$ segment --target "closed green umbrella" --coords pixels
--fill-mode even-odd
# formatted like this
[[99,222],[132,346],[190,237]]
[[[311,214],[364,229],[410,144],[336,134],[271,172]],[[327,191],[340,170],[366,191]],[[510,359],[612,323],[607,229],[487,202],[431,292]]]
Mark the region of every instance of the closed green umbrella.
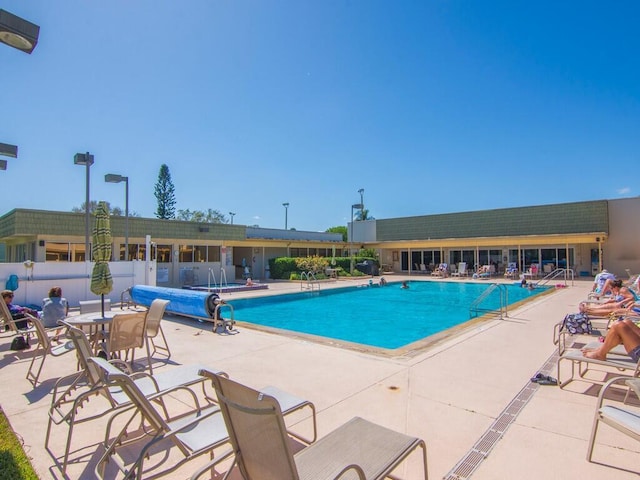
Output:
[[104,318],[104,295],[110,293],[113,288],[113,281],[109,267],[108,262],[111,258],[112,238],[110,226],[109,214],[105,202],[99,202],[96,212],[96,219],[93,231],[93,260],[95,263],[92,273],[91,283],[90,287],[91,291],[97,295],[101,295],[102,305],[102,315]]

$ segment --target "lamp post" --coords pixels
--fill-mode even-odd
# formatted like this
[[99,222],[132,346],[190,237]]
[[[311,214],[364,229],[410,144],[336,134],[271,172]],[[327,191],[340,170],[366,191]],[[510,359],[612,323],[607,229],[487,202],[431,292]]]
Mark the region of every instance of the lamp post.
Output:
[[[39,34],[40,27],[0,8],[0,42],[27,53],[30,54],[36,46]],[[0,155],[17,158],[17,146],[0,143]],[[0,170],[7,170],[7,164],[6,160],[0,160]]]
[[231,211],[229,212],[230,218],[230,224],[233,225],[234,215],[235,217],[236,213]]
[[125,255],[124,262],[129,260],[129,196],[129,188],[128,177],[115,174],[105,174],[105,182],[110,183],[118,183],[125,182]]
[[85,261],[89,261],[90,257],[89,246],[89,235],[90,230],[89,226],[90,220],[89,221],[90,207],[89,205],[90,201],[90,167],[94,162],[94,156],[88,153],[77,153],[74,157],[74,164],[79,165],[84,165],[86,168],[86,189],[85,212]]
[[39,34],[40,27],[4,10],[0,9],[0,42],[4,43],[12,47],[29,54],[33,51],[37,43]]
[[285,208],[285,230],[287,230],[288,224],[288,212],[289,202],[286,202],[282,204]]
[[350,264],[350,273],[353,274],[354,267],[353,246],[353,224],[354,218],[353,213],[354,209],[362,209],[364,204],[360,203],[361,204],[353,204],[351,207],[350,230],[350,237],[349,235],[351,259]]
[[358,191],[359,195],[360,193],[361,203],[360,201],[361,206],[360,210],[361,210],[360,220],[363,220],[363,215],[364,205],[363,196],[364,192],[364,188],[360,188]]

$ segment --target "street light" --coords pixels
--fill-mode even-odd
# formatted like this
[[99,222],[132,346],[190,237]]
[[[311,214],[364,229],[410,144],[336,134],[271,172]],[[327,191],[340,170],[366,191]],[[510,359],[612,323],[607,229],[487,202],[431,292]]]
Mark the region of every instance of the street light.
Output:
[[37,43],[39,34],[40,27],[4,10],[0,9],[0,42],[4,43],[10,46],[29,54],[33,51]]
[[350,267],[350,273],[353,274],[354,267],[353,246],[353,222],[354,218],[353,213],[354,209],[362,209],[364,204],[360,203],[361,204],[353,204],[351,207],[350,231],[349,242],[350,240],[350,252],[351,256]]
[[89,221],[90,207],[89,205],[90,201],[90,167],[94,162],[94,156],[88,153],[77,153],[74,157],[74,164],[79,165],[84,165],[86,168],[86,189],[85,212],[85,261],[89,261],[90,257],[89,246],[89,233],[90,229],[89,227],[90,219]]
[[359,195],[360,193],[361,203],[360,201],[361,207],[361,216],[360,220],[363,220],[363,216],[364,204],[363,197],[364,189],[362,188],[361,187],[358,191]]
[[285,208],[285,230],[287,230],[288,222],[288,212],[289,202],[286,202],[282,204]]
[[229,212],[230,218],[231,219],[230,224],[233,225],[233,221],[234,217],[236,214],[235,212]]
[[129,188],[128,177],[115,174],[105,174],[105,182],[110,183],[118,183],[125,182],[125,255],[124,262],[129,260],[129,196]]

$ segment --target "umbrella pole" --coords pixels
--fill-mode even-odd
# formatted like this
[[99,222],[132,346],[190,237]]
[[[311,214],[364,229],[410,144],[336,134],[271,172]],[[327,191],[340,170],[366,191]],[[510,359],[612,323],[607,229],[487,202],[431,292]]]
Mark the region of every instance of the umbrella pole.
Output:
[[104,303],[104,294],[101,294],[101,308],[102,318],[105,318]]

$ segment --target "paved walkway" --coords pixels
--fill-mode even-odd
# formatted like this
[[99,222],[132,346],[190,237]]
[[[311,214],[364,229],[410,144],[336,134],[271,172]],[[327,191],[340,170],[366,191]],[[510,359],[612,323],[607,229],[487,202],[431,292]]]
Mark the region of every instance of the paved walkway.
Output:
[[[320,437],[356,415],[426,440],[430,478],[489,480],[507,478],[530,479],[595,478],[599,480],[637,478],[637,475],[584,460],[593,418],[597,389],[585,382],[574,382],[565,388],[532,385],[528,379],[546,367],[555,378],[554,348],[551,327],[568,312],[577,311],[577,303],[587,296],[591,283],[577,281],[575,286],[555,291],[513,311],[508,319],[476,323],[462,333],[413,356],[388,357],[355,351],[240,326],[236,335],[214,335],[208,325],[167,315],[163,326],[173,353],[171,361],[179,364],[200,363],[227,371],[232,378],[255,387],[272,384],[316,403]],[[41,378],[45,381],[34,390],[24,377],[32,353],[9,351],[10,337],[0,337],[1,405],[20,437],[41,478],[62,478],[50,454],[43,447],[50,390],[56,378],[73,372],[76,366],[72,355],[47,359]],[[93,469],[100,454],[105,421],[100,420],[79,426],[74,434],[69,478],[94,478]],[[596,449],[596,458],[637,472],[639,445],[603,426]],[[421,478],[417,455],[397,472],[405,479]],[[63,451],[65,428],[53,426],[52,450],[60,455]],[[194,461],[165,478],[186,479],[206,458]],[[511,423],[499,426],[500,434],[491,434],[505,410],[513,411],[514,405],[519,405]],[[468,454],[481,438],[487,444],[488,457]],[[299,284],[273,283],[269,292],[300,290]],[[173,367],[155,360],[154,373]],[[471,458],[471,463],[453,471],[463,458]],[[307,428],[306,418],[300,418],[298,428]],[[339,280],[334,286],[349,284]],[[240,293],[225,298],[239,298]]]

